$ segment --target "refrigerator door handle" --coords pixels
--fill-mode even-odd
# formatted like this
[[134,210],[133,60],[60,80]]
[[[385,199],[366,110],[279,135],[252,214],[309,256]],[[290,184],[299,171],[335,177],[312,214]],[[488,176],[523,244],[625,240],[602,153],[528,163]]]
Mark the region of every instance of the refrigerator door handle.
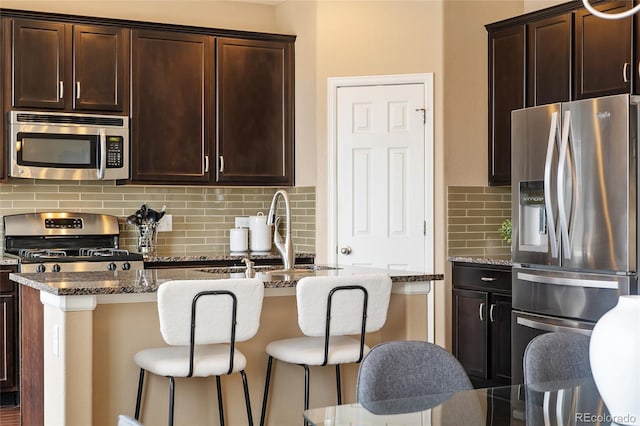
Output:
[[519,317],[515,320],[517,324],[534,329],[551,332],[570,332],[589,336],[592,334],[592,330],[587,330],[585,329],[568,326],[552,324],[547,323],[529,319],[527,318]]
[[556,236],[556,224],[551,199],[551,169],[554,150],[558,137],[559,128],[558,117],[558,112],[552,112],[551,121],[549,132],[546,156],[544,170],[544,191],[545,211],[548,224],[548,232],[552,258],[558,258],[558,240]]
[[528,273],[518,272],[516,276],[518,280],[528,281],[529,282],[546,284],[567,286],[585,288],[611,289],[616,290],[621,286],[617,280],[603,280],[584,278],[572,278],[532,274]]
[[568,226],[567,214],[565,204],[566,187],[564,178],[565,174],[565,168],[567,161],[571,128],[571,111],[567,110],[564,114],[560,149],[557,174],[557,189],[558,211],[560,230],[561,242],[562,250],[566,259],[571,258],[571,251]]

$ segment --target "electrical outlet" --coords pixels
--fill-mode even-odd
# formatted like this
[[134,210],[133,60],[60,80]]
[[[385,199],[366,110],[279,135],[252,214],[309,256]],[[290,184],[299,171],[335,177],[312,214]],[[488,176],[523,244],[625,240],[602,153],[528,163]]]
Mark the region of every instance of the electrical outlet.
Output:
[[156,230],[159,232],[168,232],[172,231],[172,215],[170,214],[165,214],[160,220],[158,223]]

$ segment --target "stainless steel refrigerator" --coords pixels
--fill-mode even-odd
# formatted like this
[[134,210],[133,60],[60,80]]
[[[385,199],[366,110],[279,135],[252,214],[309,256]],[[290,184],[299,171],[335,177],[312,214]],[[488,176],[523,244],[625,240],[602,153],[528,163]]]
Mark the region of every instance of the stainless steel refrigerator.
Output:
[[527,343],[538,334],[558,330],[589,334],[598,318],[615,305],[620,294],[637,293],[638,241],[637,225],[638,151],[637,129],[640,97],[618,95],[535,107],[512,111],[512,255],[513,265],[512,362],[513,383],[522,383],[522,357]]

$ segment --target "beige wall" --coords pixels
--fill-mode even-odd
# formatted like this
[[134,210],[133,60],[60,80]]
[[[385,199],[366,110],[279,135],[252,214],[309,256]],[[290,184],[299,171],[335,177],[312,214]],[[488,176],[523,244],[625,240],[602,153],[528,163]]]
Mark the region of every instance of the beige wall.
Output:
[[276,32],[276,16],[274,7],[262,4],[254,4],[236,1],[202,0],[69,0],[54,1],[45,0],[2,0],[0,7],[6,8],[91,16],[199,26],[256,31]]

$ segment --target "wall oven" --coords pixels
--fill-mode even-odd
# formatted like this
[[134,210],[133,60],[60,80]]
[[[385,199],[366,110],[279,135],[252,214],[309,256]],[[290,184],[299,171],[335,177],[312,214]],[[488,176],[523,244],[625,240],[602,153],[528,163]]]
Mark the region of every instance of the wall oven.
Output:
[[9,116],[10,148],[10,164],[9,173],[10,177],[62,180],[84,180],[129,179],[129,118],[125,116],[89,115],[64,113],[46,113],[22,111],[12,111]]

